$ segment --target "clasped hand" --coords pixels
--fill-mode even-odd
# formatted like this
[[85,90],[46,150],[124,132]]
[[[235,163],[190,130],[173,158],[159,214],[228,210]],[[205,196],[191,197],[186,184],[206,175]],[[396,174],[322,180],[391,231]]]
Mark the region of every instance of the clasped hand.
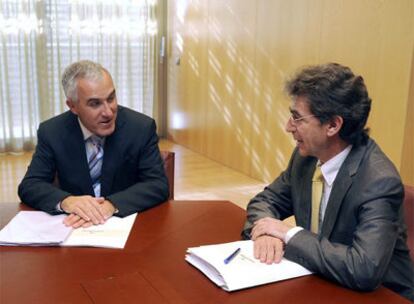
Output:
[[112,203],[104,198],[100,197],[98,198],[87,195],[83,196],[70,196],[64,199],[61,204],[61,208],[67,213],[70,214],[65,218],[63,222],[66,226],[70,226],[74,228],[83,227],[88,227],[92,225],[96,225],[103,224],[108,218],[112,216],[115,211],[115,208]]
[[254,242],[254,252],[255,258],[259,259],[263,263],[270,264],[275,263],[279,263],[283,257],[284,251],[284,243],[283,241],[287,232],[291,227],[285,223],[279,220],[272,218],[267,217],[259,220],[255,222],[251,234],[251,238]]

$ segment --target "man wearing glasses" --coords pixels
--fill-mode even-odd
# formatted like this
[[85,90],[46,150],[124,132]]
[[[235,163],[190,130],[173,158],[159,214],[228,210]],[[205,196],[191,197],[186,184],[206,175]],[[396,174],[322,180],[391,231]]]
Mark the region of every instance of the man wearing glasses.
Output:
[[[375,289],[382,284],[414,302],[413,265],[406,242],[406,228],[402,214],[404,190],[400,177],[393,164],[370,137],[365,126],[370,112],[371,101],[362,77],[354,75],[349,68],[333,63],[305,68],[286,84],[286,88],[293,101],[290,110],[291,116],[286,125],[286,131],[291,133],[296,142],[296,146],[286,170],[272,183],[250,201],[247,208],[247,219],[242,235],[254,241],[255,257],[266,263],[279,262],[283,256],[302,265],[312,271],[352,289],[367,291]],[[291,215],[295,215],[296,227],[281,221]]]

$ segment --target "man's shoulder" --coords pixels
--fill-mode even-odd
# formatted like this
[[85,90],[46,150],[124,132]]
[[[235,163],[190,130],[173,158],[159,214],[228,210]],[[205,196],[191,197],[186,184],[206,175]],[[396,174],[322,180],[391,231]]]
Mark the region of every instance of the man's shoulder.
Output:
[[131,124],[143,126],[148,125],[154,123],[154,119],[142,113],[136,111],[130,108],[123,106],[118,106],[118,115],[117,119],[119,119],[122,123],[126,123]]
[[398,171],[390,158],[385,154],[377,143],[373,139],[370,139],[364,144],[353,148],[349,156],[349,160],[347,163],[348,168],[351,175],[356,174],[358,175],[360,179],[366,182],[387,179],[394,179],[400,183],[400,177]]
[[75,115],[69,111],[67,111],[63,113],[48,119],[40,123],[39,128],[40,129],[48,129],[55,130],[58,128],[60,128],[68,123],[76,121],[76,115]]
[[383,151],[380,146],[376,143],[374,139],[369,138],[365,144],[362,144],[357,146],[352,149],[351,153],[356,154],[354,155],[360,156],[362,164],[363,163],[371,163],[376,164],[374,163],[382,162],[392,166],[394,166],[392,162],[389,158]]
[[72,114],[72,112],[71,111],[67,111],[52,117],[40,123],[40,126],[52,127],[59,125],[75,118],[76,118],[76,115]]

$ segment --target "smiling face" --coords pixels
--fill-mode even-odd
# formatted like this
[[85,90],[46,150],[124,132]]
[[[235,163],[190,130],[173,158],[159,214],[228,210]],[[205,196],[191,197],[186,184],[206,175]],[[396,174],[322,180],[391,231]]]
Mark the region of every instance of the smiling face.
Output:
[[77,92],[78,100],[74,101],[70,99],[67,100],[67,105],[74,114],[78,116],[83,125],[91,132],[96,135],[102,137],[111,135],[114,131],[117,114],[117,103],[116,94],[112,79],[107,72],[103,71],[102,79],[87,79],[85,78],[77,80]]
[[292,133],[293,137],[296,141],[297,147],[301,156],[313,156],[324,162],[330,158],[331,150],[331,146],[332,132],[330,123],[321,123],[318,118],[313,115],[310,111],[309,104],[307,98],[299,96],[293,102],[290,110],[292,115],[286,125],[286,131]]

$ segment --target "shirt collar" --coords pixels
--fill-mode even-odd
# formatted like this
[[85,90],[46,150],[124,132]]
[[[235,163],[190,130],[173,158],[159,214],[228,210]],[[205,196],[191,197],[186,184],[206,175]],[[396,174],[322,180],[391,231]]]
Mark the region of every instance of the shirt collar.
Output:
[[85,141],[94,134],[90,131],[84,126],[78,116],[78,121],[81,128],[81,129],[83,136],[84,141]]
[[321,170],[325,181],[330,187],[332,185],[338,173],[341,166],[347,157],[350,152],[352,148],[352,145],[348,145],[346,148],[332,158],[326,162],[321,166]]

